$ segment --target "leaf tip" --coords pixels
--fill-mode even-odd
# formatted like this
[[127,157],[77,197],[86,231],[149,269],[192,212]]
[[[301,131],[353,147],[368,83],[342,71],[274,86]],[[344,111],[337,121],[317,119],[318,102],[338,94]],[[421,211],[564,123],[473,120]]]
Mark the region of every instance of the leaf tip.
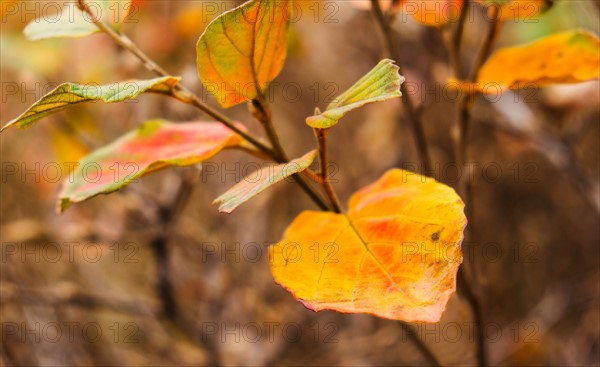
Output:
[[222,195],[213,200],[212,204],[215,205],[219,205],[218,210],[220,213],[231,214],[233,210],[238,206],[234,206],[228,205],[226,201],[225,194]]
[[1,133],[8,128],[14,124],[14,120],[7,123],[7,124],[0,128],[0,133]]
[[61,197],[58,201],[56,207],[56,212],[57,214],[61,214],[69,207],[74,203],[68,198]]

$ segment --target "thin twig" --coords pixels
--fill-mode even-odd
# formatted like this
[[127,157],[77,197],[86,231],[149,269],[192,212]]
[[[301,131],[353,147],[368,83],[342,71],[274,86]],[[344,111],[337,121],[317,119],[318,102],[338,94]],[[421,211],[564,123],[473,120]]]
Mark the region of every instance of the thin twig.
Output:
[[417,348],[426,359],[429,366],[436,367],[440,367],[441,365],[434,354],[429,348],[421,339],[412,325],[408,323],[400,321],[400,324],[409,338],[411,339]]
[[488,365],[487,360],[487,354],[485,340],[485,331],[483,323],[483,313],[481,305],[477,296],[470,285],[469,279],[468,279],[464,272],[464,264],[459,270],[457,274],[457,283],[459,291],[463,294],[469,305],[473,314],[476,343],[477,345],[476,354],[479,367],[485,367]]
[[[260,95],[259,98],[252,101],[252,112],[255,117],[261,124],[273,147],[272,152],[273,159],[280,163],[285,163],[289,162],[288,156],[280,141],[279,137],[274,127],[272,119],[272,114],[264,96]],[[329,208],[317,192],[306,181],[304,176],[295,173],[292,177],[322,210],[328,211]]]
[[317,139],[318,145],[320,168],[320,175],[323,189],[326,193],[333,208],[336,213],[340,213],[342,212],[340,203],[338,198],[334,191],[328,176],[328,160],[327,143],[328,129],[323,129],[315,128],[314,131]]
[[[458,270],[458,287],[464,295],[472,310],[476,330],[477,354],[478,366],[483,367],[488,366],[484,328],[484,317],[480,302],[471,285],[475,280],[475,271],[472,271],[470,282],[465,275],[465,265]],[[457,140],[455,146],[456,164],[461,168],[469,158],[469,137],[472,115],[471,115],[476,95],[468,94],[463,96],[459,103],[459,119]],[[491,15],[492,22],[486,35],[467,80],[469,82],[475,82],[483,65],[488,57],[499,32],[500,27],[499,14],[499,7],[493,5]],[[469,179],[469,175],[462,175],[459,184],[459,191],[465,203],[465,210],[470,222],[466,235],[472,232],[473,222],[472,185]],[[452,59],[456,64],[459,60],[460,47],[462,40],[463,25],[456,28],[462,34],[454,34],[451,53],[456,54]],[[462,72],[455,64],[454,69],[458,78]]]
[[173,288],[170,277],[169,253],[168,248],[170,236],[177,221],[189,200],[196,183],[195,172],[188,170],[187,174],[183,175],[173,198],[167,203],[158,207],[158,227],[160,229],[155,237],[151,242],[151,246],[154,252],[158,271],[157,289],[163,304],[162,314],[168,318],[174,320],[177,314],[177,304]]
[[[460,167],[467,162],[468,158],[469,137],[471,121],[471,113],[476,95],[470,94],[465,94],[459,102],[459,127],[458,140],[456,144],[457,154],[457,165]],[[486,35],[478,54],[475,62],[466,82],[476,82],[481,68],[485,62],[498,35],[500,27],[499,14],[499,7],[493,5],[491,16],[492,22]],[[469,175],[462,175],[461,182],[459,190],[468,203],[471,201]]]
[[460,80],[463,76],[461,58],[461,47],[466,21],[470,8],[471,4],[471,0],[464,0],[463,6],[458,21],[455,32],[453,32],[451,39],[451,46],[449,51],[451,64],[453,68],[454,77]]
[[269,107],[264,97],[262,97],[252,100],[252,112],[255,117],[261,124],[273,147],[273,152],[279,161],[285,162],[290,161],[281,143],[272,121],[272,115]]
[[[430,174],[432,170],[431,160],[429,155],[429,151],[422,122],[422,117],[415,107],[410,97],[405,82],[400,87],[402,95],[401,101],[411,123],[412,131],[423,168],[424,174]],[[378,0],[371,0],[373,10],[384,37],[387,49],[388,57],[396,61],[396,63],[402,71],[403,68],[399,60],[395,45],[392,28],[388,18],[382,10]]]

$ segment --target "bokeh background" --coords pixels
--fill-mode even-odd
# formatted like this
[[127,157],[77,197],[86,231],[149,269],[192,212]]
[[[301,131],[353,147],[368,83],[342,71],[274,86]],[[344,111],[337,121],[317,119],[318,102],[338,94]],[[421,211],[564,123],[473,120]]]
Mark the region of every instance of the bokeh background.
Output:
[[[309,311],[273,281],[268,264],[268,245],[278,241],[289,222],[302,210],[317,208],[292,182],[279,184],[228,215],[219,214],[211,201],[262,163],[239,152],[225,151],[199,168],[170,169],[145,177],[120,192],[78,204],[61,215],[55,214],[55,198],[74,161],[155,116],[179,122],[208,119],[190,107],[157,95],[145,95],[130,103],[79,105],[49,117],[27,130],[10,129],[0,134],[2,167],[0,217],[1,232],[0,317],[2,326],[0,364],[4,366],[320,365],[361,366],[429,365],[402,323],[369,316]],[[494,100],[476,101],[471,138],[473,174],[473,213],[469,220],[469,239],[463,246],[470,284],[481,304],[489,363],[500,366],[592,366],[600,364],[599,259],[599,145],[600,89],[597,81],[580,84],[510,92]],[[299,156],[314,146],[313,136],[303,119],[358,79],[384,56],[384,45],[373,15],[354,1],[301,0],[298,20],[292,24],[287,63],[270,92],[275,124],[290,155]],[[17,116],[60,82],[101,83],[154,76],[103,34],[72,40],[25,41],[21,31],[27,22],[63,3],[49,1],[2,1],[1,45],[2,124]],[[456,101],[443,86],[451,73],[443,37],[437,29],[426,27],[400,15],[393,24],[403,73],[412,86],[411,97],[423,110],[425,129],[436,170],[428,174],[454,187],[465,170],[453,166],[452,127],[456,122]],[[397,100],[368,106],[349,115],[331,134],[331,158],[335,166],[335,188],[343,202],[357,189],[373,181],[392,166],[421,170],[409,124]],[[205,25],[238,1],[139,1],[123,29],[144,51],[214,106],[215,100],[204,92],[195,68],[195,44]],[[474,318],[462,293],[456,293],[439,324],[412,324],[413,329],[444,366],[476,365]],[[593,1],[558,0],[551,10],[537,19],[505,23],[496,46],[518,44],[562,30],[581,28],[600,33],[598,4]],[[471,66],[486,26],[478,5],[467,25],[463,49],[464,66]],[[194,191],[173,216],[163,216],[184,178],[195,180]],[[226,112],[259,134],[260,128],[243,104]]]

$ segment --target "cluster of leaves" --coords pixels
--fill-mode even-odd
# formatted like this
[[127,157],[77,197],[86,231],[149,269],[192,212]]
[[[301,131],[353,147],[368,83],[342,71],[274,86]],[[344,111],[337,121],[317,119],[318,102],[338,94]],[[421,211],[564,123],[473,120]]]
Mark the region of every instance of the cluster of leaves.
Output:
[[[456,285],[456,274],[462,259],[460,247],[466,222],[463,203],[454,190],[432,179],[393,168],[372,184],[356,192],[350,199],[347,213],[305,211],[296,218],[270,253],[271,270],[276,281],[312,310],[333,309],[341,312],[368,313],[391,319],[434,322],[439,320]],[[226,108],[245,102],[259,107],[264,103],[265,87],[280,73],[286,57],[289,1],[251,0],[223,14],[208,25],[197,44],[197,67],[200,78],[211,90],[221,107]],[[203,122],[174,123],[161,120],[152,120],[142,124],[135,130],[84,158],[74,174],[76,179],[65,183],[59,197],[59,210],[97,195],[110,193],[122,188],[141,176],[169,166],[195,165],[228,148],[257,149],[257,144],[245,138],[245,126]],[[495,82],[514,89],[527,80],[542,84],[580,81],[598,77],[598,38],[583,32],[569,32],[526,46],[499,50],[488,61],[479,76],[479,82]],[[5,126],[27,127],[47,115],[76,103],[99,100],[109,103],[124,101],[148,92],[177,96],[180,81],[178,77],[164,76],[150,80],[121,82],[103,86],[88,86],[69,83],[62,84]],[[366,104],[401,97],[400,87],[404,80],[392,60],[384,59],[321,112],[317,109],[315,115],[307,117],[306,122],[322,139],[349,112]],[[327,176],[312,172],[309,167],[318,159],[320,164],[326,163],[323,143],[318,148],[290,161],[279,155],[275,168],[253,173],[215,200],[222,212],[229,213],[240,205],[286,177],[303,174],[327,189]],[[81,37],[98,31],[98,22],[104,24],[117,34],[130,4],[120,0],[121,11],[116,19],[95,19],[95,21],[56,23],[37,21],[26,28],[25,33],[31,40],[52,37]],[[456,12],[437,18],[450,20],[460,16],[461,0],[440,2],[455,4]],[[513,67],[525,60],[537,73]],[[328,254],[316,260],[312,254],[315,245]],[[288,261],[290,247],[302,254],[293,262]],[[520,0],[502,1],[502,7],[519,6]],[[415,19],[437,26],[433,20],[417,14]],[[412,1],[392,1],[392,6],[407,7]],[[84,19],[83,1],[79,0],[79,15]],[[112,1],[100,0],[100,8],[110,6]],[[85,178],[90,176],[99,178],[91,182]]]

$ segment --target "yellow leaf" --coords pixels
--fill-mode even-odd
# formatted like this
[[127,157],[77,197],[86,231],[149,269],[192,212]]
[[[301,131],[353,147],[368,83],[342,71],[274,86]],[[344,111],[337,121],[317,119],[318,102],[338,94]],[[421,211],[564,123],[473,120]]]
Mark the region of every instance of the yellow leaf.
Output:
[[464,204],[453,189],[434,180],[406,171],[395,169],[388,172],[379,180],[354,194],[349,201],[348,214],[306,211],[300,214],[287,229],[282,240],[270,250],[271,270],[276,281],[291,292],[310,309],[317,311],[327,309],[347,313],[370,313],[385,318],[412,321],[438,322],[451,295],[455,291],[457,270],[462,260],[460,246],[467,221],[463,211]]
[[600,41],[596,36],[590,33],[581,31],[569,31],[552,35],[525,45],[503,48],[498,50],[489,58],[480,71],[477,82],[483,86],[493,84],[503,87],[513,88],[526,87],[541,87],[552,84],[576,83],[596,79],[600,77]]

